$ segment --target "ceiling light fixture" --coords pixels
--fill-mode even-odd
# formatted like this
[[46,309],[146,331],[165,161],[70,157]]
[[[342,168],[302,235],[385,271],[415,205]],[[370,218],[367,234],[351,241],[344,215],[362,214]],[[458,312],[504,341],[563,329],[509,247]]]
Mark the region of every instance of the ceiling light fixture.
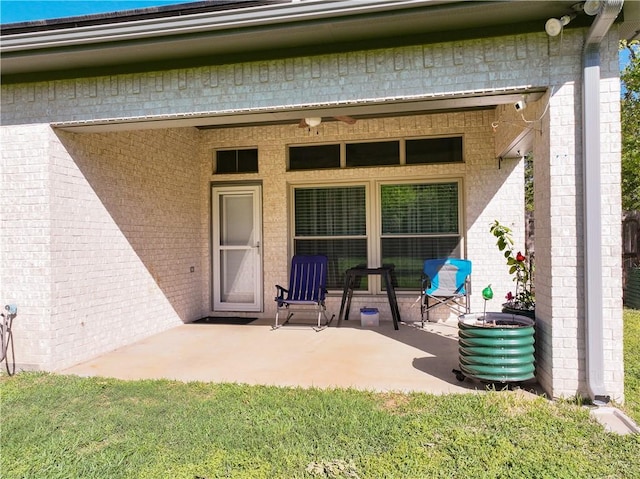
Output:
[[321,124],[323,118],[319,117],[310,117],[304,119],[305,122],[308,127],[315,127]]

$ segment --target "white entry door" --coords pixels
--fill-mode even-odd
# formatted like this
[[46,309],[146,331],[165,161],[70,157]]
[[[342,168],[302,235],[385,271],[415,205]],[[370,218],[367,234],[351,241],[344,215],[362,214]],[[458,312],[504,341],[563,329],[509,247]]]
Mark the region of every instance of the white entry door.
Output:
[[212,186],[212,233],[213,311],[262,311],[262,292],[261,225],[261,188],[258,184],[246,186]]

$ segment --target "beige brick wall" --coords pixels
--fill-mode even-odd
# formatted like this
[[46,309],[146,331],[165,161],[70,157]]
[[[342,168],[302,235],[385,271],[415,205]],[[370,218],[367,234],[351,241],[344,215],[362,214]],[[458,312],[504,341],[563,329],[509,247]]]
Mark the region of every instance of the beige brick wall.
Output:
[[50,365],[51,349],[51,328],[52,276],[50,205],[49,197],[50,185],[49,157],[52,134],[48,125],[35,124],[1,128],[0,196],[0,302],[5,303],[15,303],[18,307],[18,316],[14,323],[14,342],[18,368]]
[[[55,180],[52,190],[52,249],[55,293],[52,314],[54,329],[54,364],[70,364],[80,356],[112,349],[125,342],[131,342],[185,321],[197,319],[202,313],[200,286],[201,247],[198,146],[198,131],[177,129],[101,134],[75,134],[62,132],[51,173]],[[69,344],[69,335],[75,340]]]
[[[21,128],[18,135],[8,134],[7,143],[17,142],[22,150],[27,143],[34,146],[10,158],[12,165],[5,164],[3,175],[15,183],[18,193],[6,192],[3,198],[3,282],[2,298],[19,303],[19,316],[15,323],[16,352],[19,365],[25,368],[58,369],[201,316],[201,245],[198,144],[196,130],[165,130],[100,134],[55,133],[47,126]],[[22,182],[30,187],[24,192],[17,188]],[[42,145],[36,145],[37,133],[42,137]]]

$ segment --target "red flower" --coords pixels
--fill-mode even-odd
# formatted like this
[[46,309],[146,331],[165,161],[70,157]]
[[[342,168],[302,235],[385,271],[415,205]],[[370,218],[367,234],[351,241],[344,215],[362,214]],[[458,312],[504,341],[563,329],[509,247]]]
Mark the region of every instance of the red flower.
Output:
[[516,260],[519,262],[524,262],[526,259],[527,258],[523,255],[522,255],[520,251],[519,251],[516,256]]
[[505,297],[508,301],[510,301],[514,299],[514,297],[511,291],[510,292],[509,291]]

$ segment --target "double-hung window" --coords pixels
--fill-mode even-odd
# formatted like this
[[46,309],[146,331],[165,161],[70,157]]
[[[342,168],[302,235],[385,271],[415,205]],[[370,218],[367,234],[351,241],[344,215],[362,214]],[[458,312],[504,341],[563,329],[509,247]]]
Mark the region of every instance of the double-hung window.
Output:
[[[345,269],[361,265],[372,267],[394,264],[399,289],[415,290],[419,288],[423,261],[426,259],[451,256],[460,257],[461,250],[460,205],[460,183],[457,179],[437,182],[387,182],[365,181],[351,185],[328,186],[293,186],[293,245],[295,254],[323,254],[329,257],[329,268],[328,289],[342,290]],[[368,283],[364,277],[359,289],[368,289]]]

